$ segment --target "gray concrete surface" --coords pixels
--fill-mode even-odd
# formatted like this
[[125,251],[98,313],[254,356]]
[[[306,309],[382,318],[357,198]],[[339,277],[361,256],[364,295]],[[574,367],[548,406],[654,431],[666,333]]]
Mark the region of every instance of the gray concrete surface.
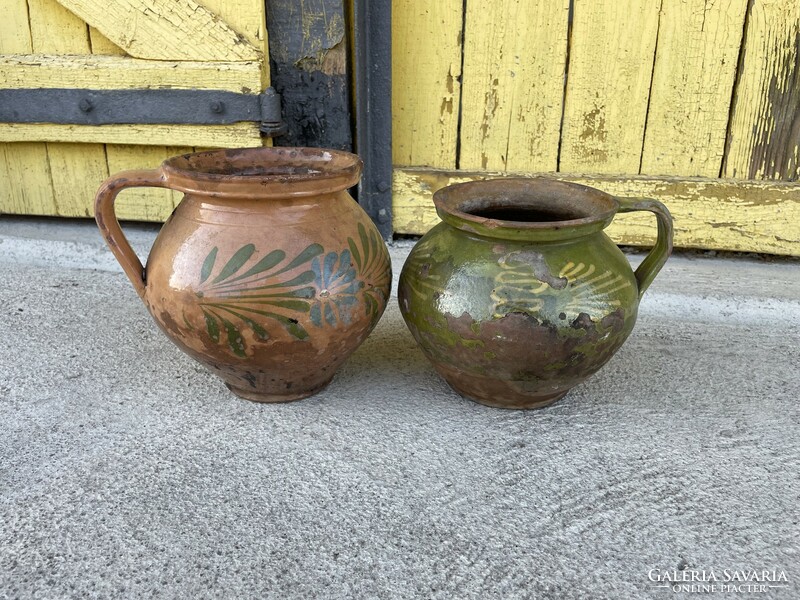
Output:
[[[457,396],[437,377],[413,342],[393,301],[376,330],[320,396],[288,405],[262,406],[234,398],[217,379],[182,354],[158,331],[91,224],[0,218],[0,598],[648,598],[697,597],[654,587],[647,574],[653,569],[738,570],[784,570],[788,586],[762,593],[712,594],[721,597],[800,598],[800,262],[674,256],[644,299],[634,335],[604,370],[551,408],[532,412],[510,412],[478,406]],[[143,255],[155,232],[151,226],[127,228]],[[411,244],[401,242],[392,249],[397,272]]]

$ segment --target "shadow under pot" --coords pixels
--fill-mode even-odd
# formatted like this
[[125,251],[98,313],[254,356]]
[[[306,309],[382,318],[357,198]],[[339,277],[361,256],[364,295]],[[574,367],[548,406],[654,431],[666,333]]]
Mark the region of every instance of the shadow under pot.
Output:
[[[304,398],[321,390],[331,381],[337,369],[365,339],[384,312],[391,285],[391,265],[386,245],[368,216],[346,191],[359,181],[362,165],[357,155],[331,150],[296,148],[255,148],[212,151],[179,156],[166,160],[159,169],[121,172],[104,182],[98,192],[95,207],[97,223],[108,244],[159,327],[180,348],[223,379],[237,396],[260,402],[280,402]],[[114,213],[114,199],[121,190],[137,186],[170,188],[186,194],[159,233],[144,268],[124,236]]]
[[[398,291],[401,314],[418,344],[449,385],[461,395],[487,405],[506,408],[538,408],[551,404],[600,369],[622,345],[634,327],[640,299],[672,251],[672,219],[666,207],[655,200],[617,198],[590,187],[542,178],[510,178],[463,183],[441,189],[433,197],[441,221],[415,245],[402,270]],[[658,238],[654,247],[634,273],[623,253],[603,231],[618,212],[649,211],[657,216]]]

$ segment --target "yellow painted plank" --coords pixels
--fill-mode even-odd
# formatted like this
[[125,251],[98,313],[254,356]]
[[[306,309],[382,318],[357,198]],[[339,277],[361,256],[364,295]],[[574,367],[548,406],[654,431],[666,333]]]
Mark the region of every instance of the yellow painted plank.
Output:
[[0,143],[0,214],[28,214],[33,210],[41,214],[54,215],[57,211],[51,179],[47,150],[44,143]]
[[3,16],[0,20],[0,53],[30,52],[31,48],[30,27],[29,28],[27,5],[26,0],[3,0]]
[[243,93],[259,93],[262,85],[261,67],[259,62],[212,62],[143,60],[120,56],[100,55],[13,54],[0,56],[0,88],[75,88],[98,89],[213,89]]
[[104,36],[96,28],[89,26],[89,36],[92,54],[99,55],[125,56],[125,51]]
[[[25,213],[27,205],[34,205],[53,215],[56,209],[49,168],[46,146],[40,143],[30,143],[26,141],[19,143],[0,143],[0,213]],[[0,54],[32,52],[31,34],[28,19],[28,9],[26,0],[5,0],[5,13],[0,21]]]
[[113,43],[132,56],[139,58],[161,60],[231,61],[241,60],[260,60],[262,55],[242,34],[238,33],[211,11],[192,0],[153,1],[149,0],[57,0],[60,4],[98,30]]
[[800,71],[800,3],[795,0],[753,0],[749,15],[743,56],[736,89],[726,157],[723,173],[728,177],[756,179],[760,178],[794,180],[800,178]]
[[[180,200],[181,194],[164,188],[135,188],[122,192],[116,202],[115,211],[119,219],[143,221],[164,221]],[[113,174],[125,170],[154,168],[171,156],[191,152],[191,148],[175,147],[106,144],[105,149],[109,173]],[[92,53],[96,55],[104,55],[122,56],[125,52],[102,35],[98,30],[90,27],[89,31]],[[181,64],[176,64],[175,68],[180,68]]]
[[460,135],[460,168],[471,169],[556,171],[557,163],[567,46],[569,0],[499,0],[489,3],[467,2],[462,91],[462,111]]
[[[47,153],[57,214],[64,216],[91,216],[93,195],[100,184],[109,174],[103,144],[61,144],[47,143]],[[27,0],[31,26],[32,51],[36,53],[85,54],[91,51],[88,29],[85,23],[53,0]],[[34,214],[46,214],[42,208],[32,206],[30,212]],[[39,141],[30,137],[27,141]]]
[[[144,221],[164,221],[181,200],[182,194],[171,190],[158,188],[132,188],[121,193],[115,207],[116,215],[121,219]],[[164,147],[125,145],[114,145],[110,144],[106,146],[109,171],[113,173],[130,169],[150,169],[158,167],[166,158],[194,151],[191,147]]]
[[642,174],[718,177],[721,169],[732,93],[748,0],[664,0],[662,7],[641,170]]
[[[665,203],[672,213],[675,221],[675,245],[681,247],[756,252],[800,256],[800,186],[784,182],[744,181],[697,178],[663,178],[640,176],[592,176],[543,174],[542,176],[588,185],[618,196],[655,198]],[[422,234],[439,222],[432,201],[433,192],[447,185],[486,178],[507,176],[506,173],[447,172],[422,169],[396,169],[394,173],[393,196],[394,231],[405,234]],[[607,232],[618,244],[651,246],[655,240],[656,224],[652,216],[645,213],[631,213],[617,216]]]
[[242,122],[230,125],[102,125],[98,126],[82,125],[56,124],[0,123],[0,141],[38,141],[154,145],[168,145],[217,147],[262,146],[262,142],[256,122]]
[[618,173],[639,173],[649,92],[657,35],[660,0],[575,0],[561,141],[560,172]]
[[421,2],[417,0],[392,0],[392,71],[393,75],[392,110],[393,162],[400,165],[425,165],[441,168],[454,168],[456,164],[456,150],[460,86],[463,1],[459,0],[438,0],[434,2]]
[[103,144],[60,144],[48,144],[48,154],[58,215],[70,217],[93,217],[93,202],[95,193],[103,180],[107,178],[109,173]]
[[89,52],[89,43],[88,30],[86,24],[54,0],[28,0],[28,12],[29,16],[32,42],[31,52],[45,54],[83,54]]
[[[266,9],[267,3],[263,0],[202,0],[202,4],[240,34],[255,48],[259,51],[262,57],[269,57],[268,38],[266,23]],[[262,84],[259,91],[267,87],[270,81],[269,66],[269,60],[263,59],[259,62],[262,69]]]

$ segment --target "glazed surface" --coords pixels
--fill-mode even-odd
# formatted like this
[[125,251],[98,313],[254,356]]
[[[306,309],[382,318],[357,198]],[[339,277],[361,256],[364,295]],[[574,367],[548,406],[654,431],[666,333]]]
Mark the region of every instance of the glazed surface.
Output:
[[414,247],[402,272],[398,291],[401,311],[415,339],[436,368],[459,393],[494,406],[535,407],[552,402],[602,367],[623,343],[634,326],[638,304],[637,282],[624,255],[603,232],[558,242],[540,243],[482,237],[439,223]]
[[315,197],[226,201],[188,193],[160,233],[150,253],[147,268],[145,302],[160,328],[181,348],[223,378],[236,393],[251,400],[278,401],[304,397],[326,386],[338,367],[367,336],[384,311],[390,290],[391,276],[389,256],[384,243],[366,214],[344,190]]

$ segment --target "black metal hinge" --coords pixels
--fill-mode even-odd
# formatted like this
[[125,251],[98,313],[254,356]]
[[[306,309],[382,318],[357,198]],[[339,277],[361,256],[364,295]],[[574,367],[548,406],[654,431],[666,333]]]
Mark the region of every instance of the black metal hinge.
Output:
[[129,124],[173,124],[222,125],[245,121],[258,121],[260,130],[265,137],[278,137],[287,131],[281,115],[281,96],[270,86],[259,95],[213,90],[168,90],[146,89],[116,90],[68,89],[0,89],[0,122],[13,123],[46,123],[88,125]]

